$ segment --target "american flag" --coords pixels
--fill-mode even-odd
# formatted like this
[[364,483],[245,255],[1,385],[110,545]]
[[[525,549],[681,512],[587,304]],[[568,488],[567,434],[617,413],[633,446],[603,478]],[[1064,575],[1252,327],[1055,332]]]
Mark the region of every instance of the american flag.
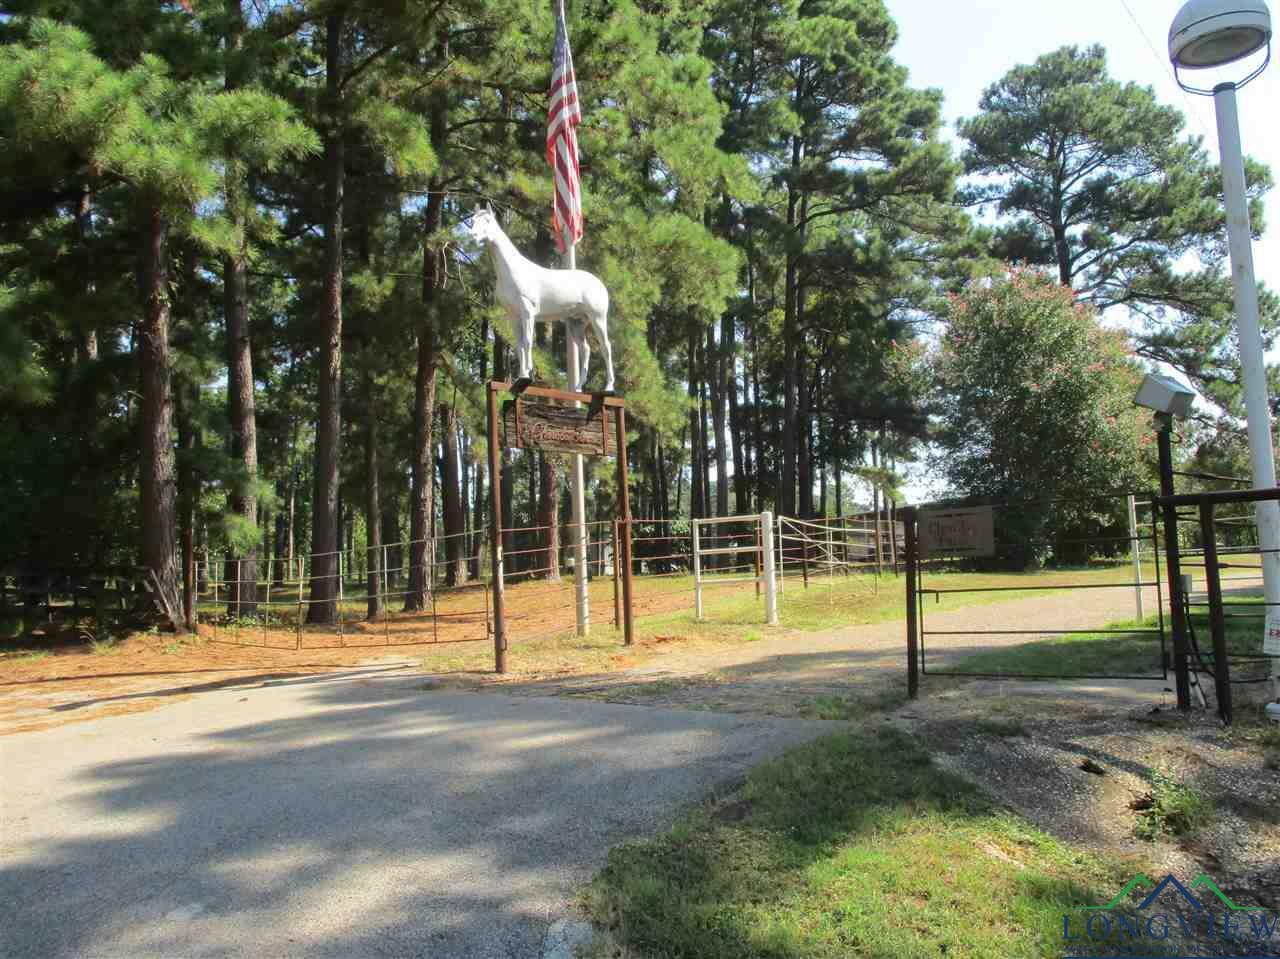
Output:
[[556,7],[557,20],[551,84],[546,150],[547,160],[554,173],[554,190],[552,228],[559,251],[563,253],[581,239],[583,232],[580,179],[576,128],[582,119],[562,0],[558,0]]

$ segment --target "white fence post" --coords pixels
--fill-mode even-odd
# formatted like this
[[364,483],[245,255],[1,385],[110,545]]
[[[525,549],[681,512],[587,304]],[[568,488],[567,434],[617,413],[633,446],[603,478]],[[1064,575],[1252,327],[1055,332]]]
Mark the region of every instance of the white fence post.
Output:
[[703,621],[703,609],[702,586],[700,554],[699,523],[697,519],[691,519],[692,535],[693,567],[695,586],[695,617],[697,621]]
[[1138,622],[1144,621],[1144,609],[1142,591],[1141,549],[1137,526],[1136,499],[1134,495],[1129,495],[1127,499],[1131,554],[1134,570],[1135,596],[1137,618]]
[[761,514],[761,525],[763,540],[763,569],[766,621],[767,625],[776,626],[779,622],[777,604],[777,582],[775,576],[773,514],[767,511]]

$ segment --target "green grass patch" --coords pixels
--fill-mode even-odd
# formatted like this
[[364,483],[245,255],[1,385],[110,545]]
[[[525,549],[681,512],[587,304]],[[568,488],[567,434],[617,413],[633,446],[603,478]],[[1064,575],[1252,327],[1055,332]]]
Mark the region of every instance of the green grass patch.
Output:
[[1064,912],[1104,900],[1126,879],[1125,869],[1068,847],[982,797],[969,783],[937,767],[916,739],[898,730],[882,729],[875,734],[845,732],[808,744],[754,770],[743,787],[722,801],[691,812],[664,836],[616,848],[586,894],[587,909],[618,943],[644,956],[708,959],[867,957],[1045,957],[1061,955]]
[[[954,671],[1016,676],[1055,675],[1141,676],[1160,677],[1162,672],[1160,639],[1153,634],[1097,633],[1055,637],[990,650],[964,658],[954,666]],[[1261,652],[1262,620],[1250,618],[1227,618],[1226,623],[1227,650],[1230,655],[1255,656]],[[1212,668],[1212,643],[1208,607],[1192,607],[1190,624],[1205,662]],[[1160,620],[1153,616],[1141,621],[1123,620],[1106,626],[1109,630],[1156,629]],[[1259,612],[1263,610],[1261,598],[1231,598],[1231,602],[1257,606]],[[1248,608],[1232,607],[1235,614],[1249,614]],[[1233,673],[1241,669],[1254,670],[1252,665],[1237,666]],[[1166,616],[1165,630],[1171,637],[1171,628]]]
[[1151,793],[1133,803],[1138,812],[1134,832],[1140,838],[1151,841],[1192,835],[1209,823],[1213,814],[1212,803],[1192,787],[1163,772],[1158,771],[1153,774]]
[[830,721],[845,721],[863,718],[870,712],[892,711],[907,702],[907,695],[905,689],[890,688],[868,693],[864,695],[838,696],[824,696],[816,697],[799,710],[800,717]]

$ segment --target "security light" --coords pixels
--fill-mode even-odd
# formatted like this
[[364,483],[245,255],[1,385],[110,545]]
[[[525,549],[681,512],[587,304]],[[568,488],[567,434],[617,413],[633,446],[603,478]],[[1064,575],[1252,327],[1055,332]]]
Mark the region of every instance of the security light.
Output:
[[[1234,84],[1238,89],[1259,74],[1269,61],[1272,30],[1270,13],[1265,0],[1189,0],[1174,18],[1169,35],[1169,54],[1177,75],[1179,69],[1197,70],[1226,66],[1267,47],[1267,60],[1244,80]],[[1183,84],[1180,75],[1177,80],[1185,89],[1202,92]]]
[[1195,393],[1173,379],[1157,374],[1147,374],[1134,400],[1136,405],[1164,414],[1184,419],[1191,414]]

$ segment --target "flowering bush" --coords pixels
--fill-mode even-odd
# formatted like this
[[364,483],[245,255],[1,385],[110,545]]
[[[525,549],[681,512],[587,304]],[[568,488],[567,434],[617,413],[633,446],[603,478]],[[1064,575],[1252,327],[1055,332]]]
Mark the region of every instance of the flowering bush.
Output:
[[[931,360],[935,409],[938,414],[937,451],[933,464],[957,493],[1007,500],[1082,499],[1149,486],[1148,469],[1141,453],[1150,429],[1147,416],[1132,405],[1142,374],[1122,333],[1103,329],[1094,310],[1076,301],[1071,291],[1036,270],[1013,270],[989,282],[972,284],[961,294],[951,296],[944,318],[946,330]],[[1029,511],[1021,563],[1046,560],[1054,538],[1044,531],[1051,525],[1059,539],[1067,526],[1083,522],[1087,508],[1062,504]]]

